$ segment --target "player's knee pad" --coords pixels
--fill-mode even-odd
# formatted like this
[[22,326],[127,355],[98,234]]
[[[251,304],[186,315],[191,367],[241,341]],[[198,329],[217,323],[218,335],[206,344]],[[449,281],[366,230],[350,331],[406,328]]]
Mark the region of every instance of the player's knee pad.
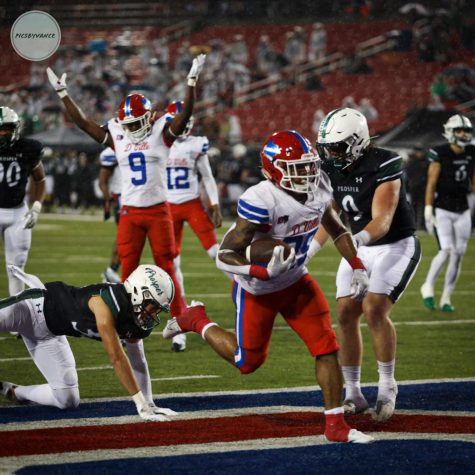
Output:
[[61,409],[74,408],[78,407],[80,400],[79,388],[77,386],[75,387],[57,389],[53,389],[53,393],[56,400],[58,404],[57,406]]
[[258,369],[265,361],[267,357],[266,353],[255,351],[243,351],[244,358],[236,362],[236,365],[241,373],[242,374],[248,374],[252,373]]
[[219,247],[220,246],[216,243],[208,249],[207,248],[207,252],[211,259],[215,260],[216,258]]

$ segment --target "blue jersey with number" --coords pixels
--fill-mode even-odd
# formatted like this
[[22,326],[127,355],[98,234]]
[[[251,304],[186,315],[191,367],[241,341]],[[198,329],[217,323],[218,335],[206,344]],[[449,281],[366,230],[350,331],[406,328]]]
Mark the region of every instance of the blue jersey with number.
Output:
[[327,175],[322,172],[317,192],[308,194],[305,203],[299,202],[286,192],[269,181],[263,181],[251,187],[244,192],[238,202],[238,215],[242,218],[254,223],[262,225],[262,231],[255,234],[254,240],[266,237],[282,240],[294,248],[296,255],[296,261],[292,268],[278,276],[267,281],[240,275],[235,275],[235,279],[244,289],[253,294],[258,295],[270,293],[286,288],[294,283],[307,273],[305,263],[310,242],[318,229],[323,215],[332,198],[332,189]]
[[171,148],[164,142],[163,131],[167,119],[163,116],[153,124],[150,135],[138,143],[133,143],[127,136],[119,123],[116,119],[111,119],[108,123],[108,129],[114,142],[114,149],[120,171],[122,183],[121,190],[121,201],[123,206],[144,207],[152,206],[167,200],[166,162]]

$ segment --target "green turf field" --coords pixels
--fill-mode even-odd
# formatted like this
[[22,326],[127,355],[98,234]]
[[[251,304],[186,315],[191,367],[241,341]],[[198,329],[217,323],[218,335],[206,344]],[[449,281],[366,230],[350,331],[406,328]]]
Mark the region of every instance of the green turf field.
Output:
[[[423,260],[415,277],[402,299],[398,302],[393,313],[398,333],[398,359],[396,375],[399,380],[475,377],[475,312],[470,298],[475,295],[474,240],[470,241],[460,278],[451,302],[457,307],[455,313],[430,312],[423,307],[419,294],[419,289],[436,248],[434,239],[421,233]],[[280,317],[276,321],[268,361],[255,374],[243,376],[234,368],[219,358],[196,334],[188,335],[188,347],[184,353],[177,354],[170,352],[170,342],[161,339],[162,323],[145,342],[154,394],[169,393],[305,386],[314,384],[314,364],[305,347]],[[108,263],[116,226],[112,223],[88,219],[82,220],[42,215],[33,232],[33,243],[26,270],[39,276],[43,281],[60,280],[76,285],[84,285],[100,281],[100,274]],[[210,317],[226,328],[233,328],[233,307],[230,295],[230,281],[222,274],[199,246],[197,239],[187,230],[184,239],[182,261],[187,297],[202,300],[206,305]],[[79,373],[81,397],[121,396],[125,394],[109,364],[101,343],[83,338],[70,338]],[[23,343],[9,335],[0,334],[0,379],[23,384],[43,383],[43,378],[29,358]],[[339,259],[332,245],[328,244],[309,264],[309,271],[319,282],[334,310],[335,273]],[[377,380],[377,372],[366,329],[364,327],[365,353],[362,382],[373,382]],[[7,296],[6,277],[3,270],[0,279],[0,296]],[[150,250],[147,243],[142,262],[151,262]],[[441,281],[440,277],[438,290],[440,295]],[[219,233],[220,238],[224,232],[224,227]]]

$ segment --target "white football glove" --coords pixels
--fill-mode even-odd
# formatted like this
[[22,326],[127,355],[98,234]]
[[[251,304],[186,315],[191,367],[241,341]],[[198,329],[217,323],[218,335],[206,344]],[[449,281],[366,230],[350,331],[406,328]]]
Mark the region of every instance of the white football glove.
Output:
[[367,273],[365,269],[355,269],[352,276],[350,290],[351,294],[351,298],[359,301],[363,299],[366,295],[368,291],[369,283],[369,279]]
[[66,73],[62,74],[61,78],[58,78],[51,68],[48,67],[46,70],[49,81],[57,93],[60,98],[64,97],[68,94],[67,90],[66,81]]
[[267,266],[269,278],[275,277],[288,270],[292,266],[295,261],[295,251],[292,247],[288,257],[284,260],[284,247],[281,245],[274,247],[273,251],[273,255]]
[[42,206],[41,202],[37,201],[35,201],[32,206],[30,210],[26,213],[23,219],[24,222],[23,229],[31,229],[34,227],[38,220],[39,215],[41,211]]
[[148,402],[146,403],[150,409],[152,409],[153,412],[157,414],[161,414],[165,416],[173,416],[178,415],[178,413],[172,409],[160,407],[156,406],[154,402],[152,401],[153,402]]
[[429,235],[434,235],[434,229],[436,226],[436,219],[433,213],[433,206],[427,204],[424,208],[424,212],[425,226],[427,231]]
[[165,408],[161,408],[157,407],[154,403],[146,400],[141,390],[133,396],[132,397],[136,405],[137,411],[140,417],[146,421],[159,422],[167,421],[169,420],[168,416],[176,414],[175,411]]
[[187,76],[187,82],[188,86],[195,87],[199,76],[203,68],[206,57],[206,54],[201,54],[196,57],[193,60],[191,68]]

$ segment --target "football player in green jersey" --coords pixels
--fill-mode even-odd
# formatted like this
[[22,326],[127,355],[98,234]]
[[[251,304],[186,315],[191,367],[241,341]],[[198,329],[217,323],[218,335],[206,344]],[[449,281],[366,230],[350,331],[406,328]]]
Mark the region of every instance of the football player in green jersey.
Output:
[[[352,414],[363,412],[368,408],[368,403],[361,391],[360,380],[362,357],[362,337],[360,329],[360,318],[364,314],[369,330],[379,373],[378,394],[372,416],[377,421],[385,421],[391,417],[396,406],[397,384],[395,379],[396,333],[390,314],[393,306],[401,296],[417,269],[421,256],[419,241],[415,236],[415,220],[413,211],[407,200],[402,175],[402,159],[398,154],[374,146],[371,142],[366,118],[357,110],[351,108],[335,109],[325,116],[320,126],[316,146],[320,156],[323,160],[322,168],[329,176],[333,190],[334,206],[345,214],[358,249],[358,256],[367,268],[370,281],[368,293],[362,301],[351,299],[351,268],[342,260],[337,273],[337,302],[338,334],[341,347],[339,356],[345,381],[345,412]],[[321,227],[312,244],[313,254],[323,244],[327,236]]]

